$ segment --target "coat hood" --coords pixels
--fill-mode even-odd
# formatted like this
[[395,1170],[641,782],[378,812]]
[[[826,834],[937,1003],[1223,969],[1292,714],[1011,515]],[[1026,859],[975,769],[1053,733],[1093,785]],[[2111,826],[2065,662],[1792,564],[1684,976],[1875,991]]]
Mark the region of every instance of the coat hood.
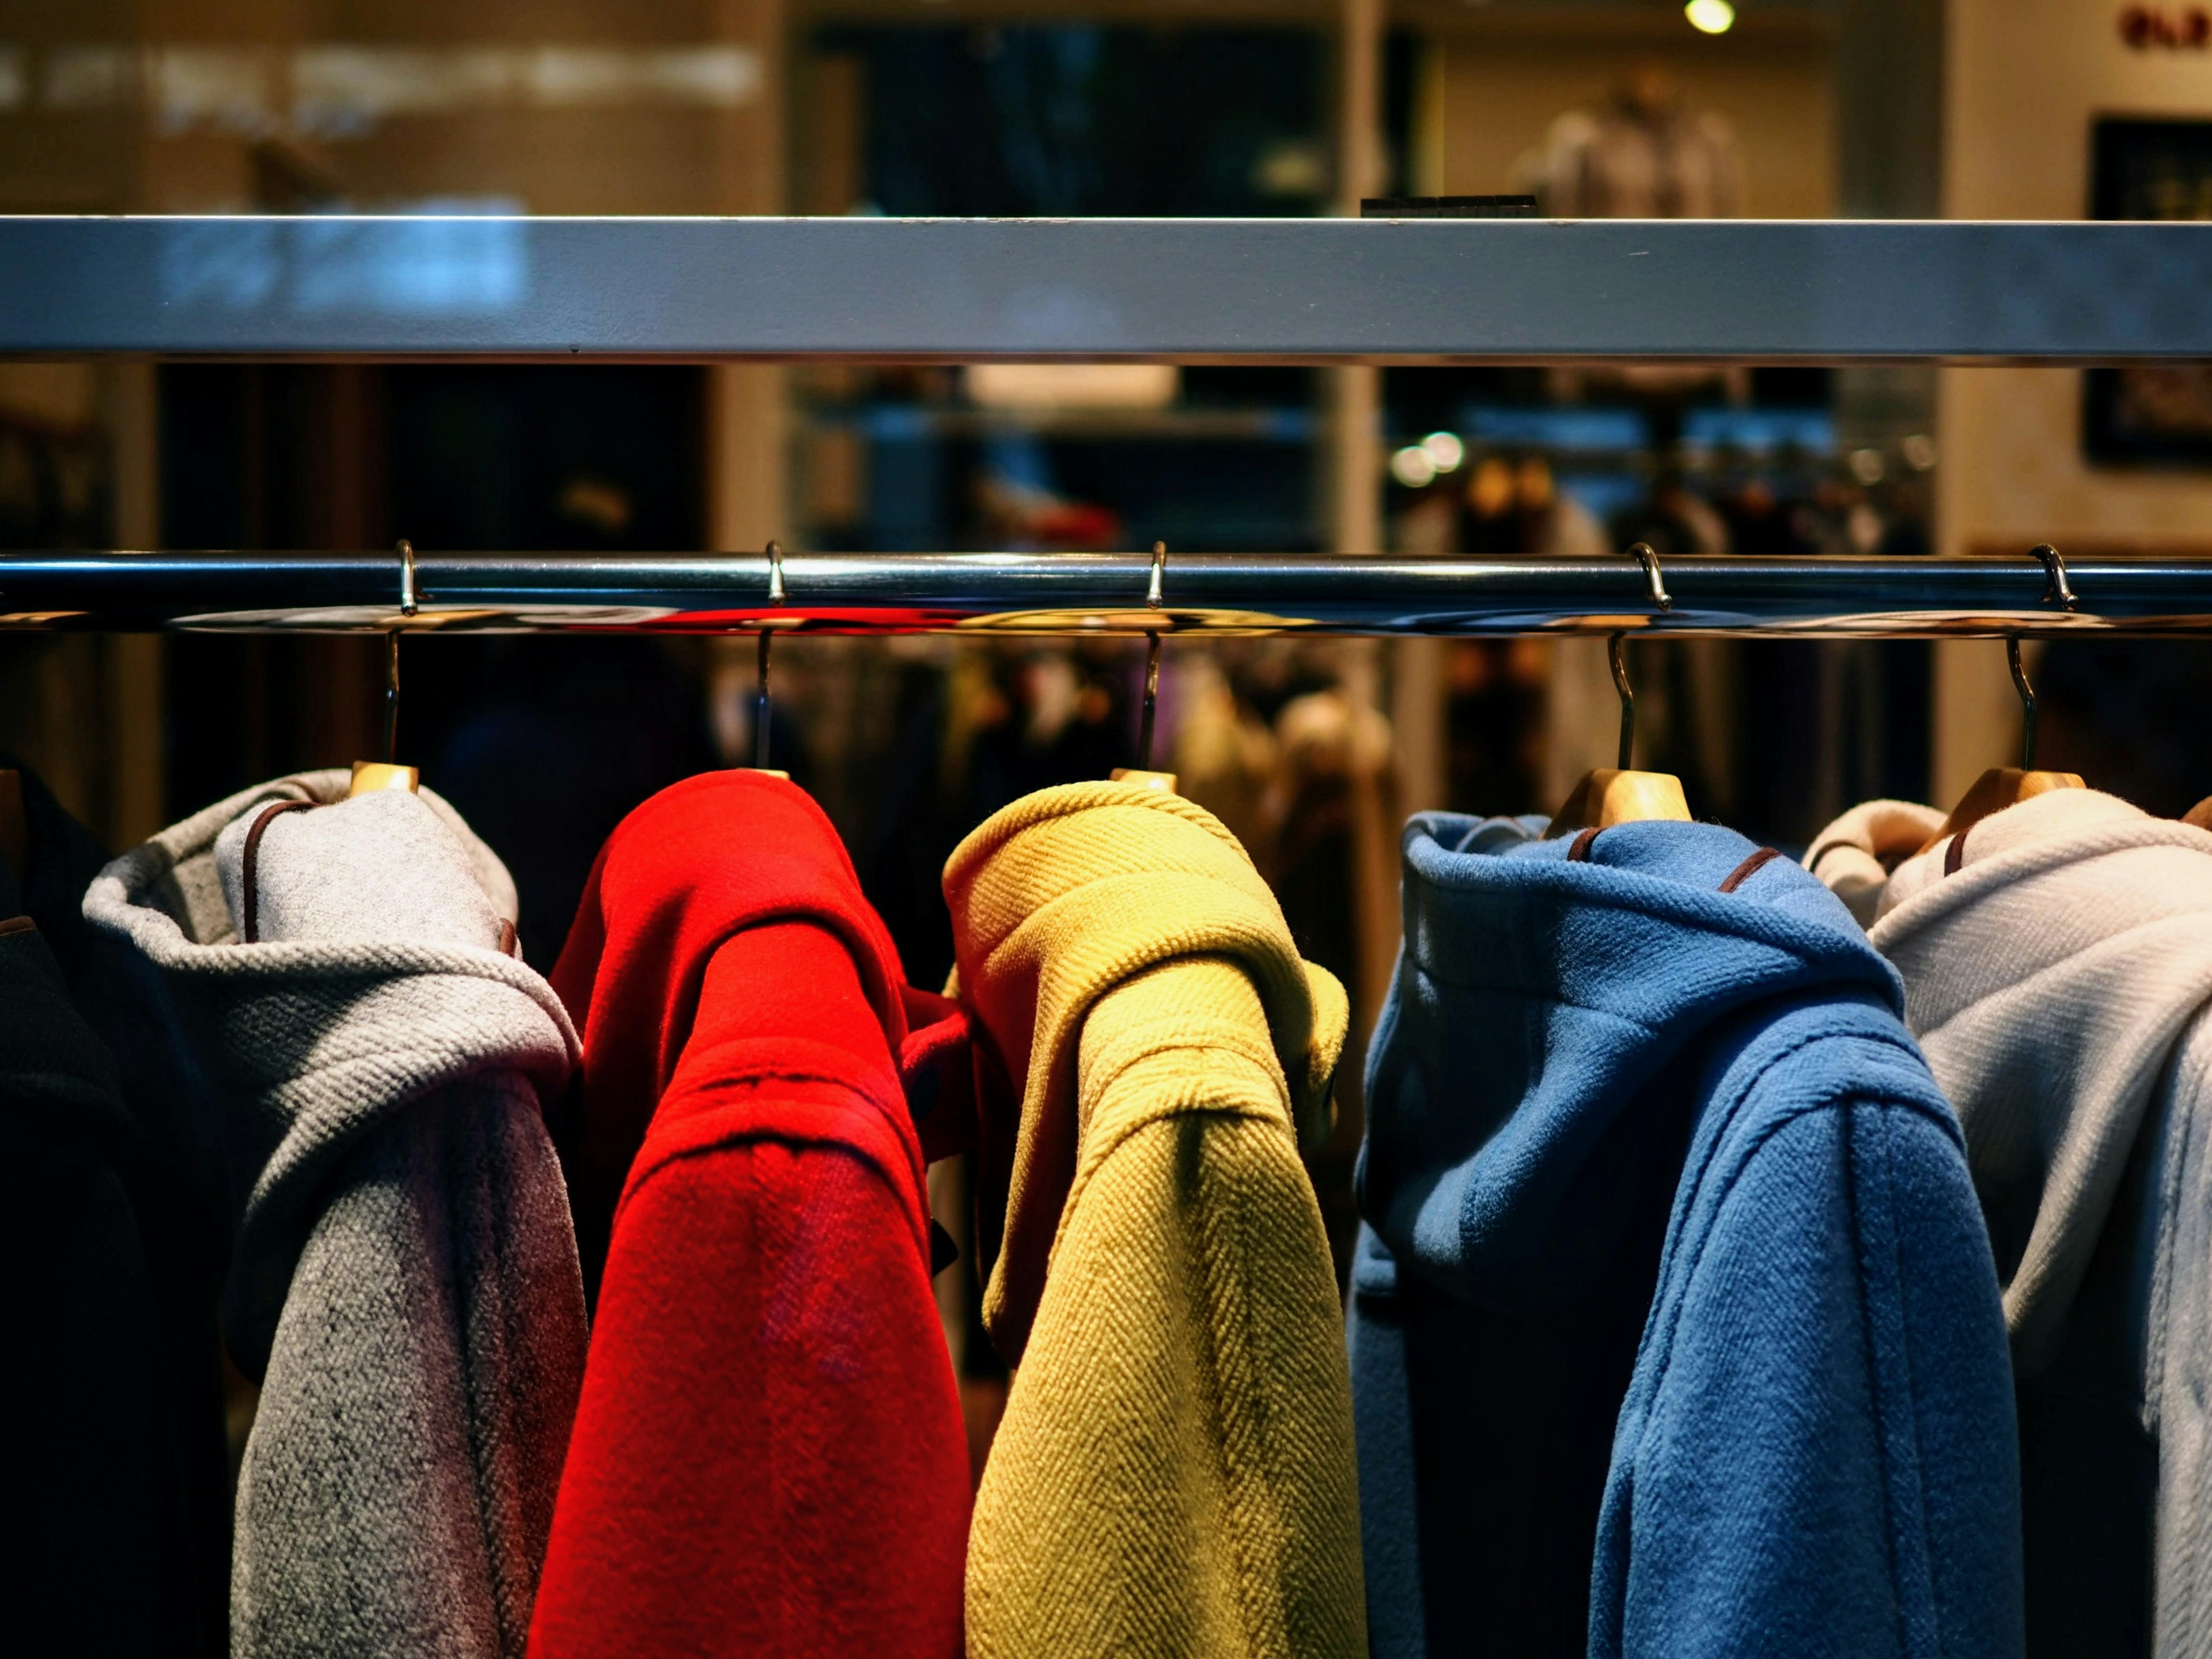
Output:
[[2168,1089],[2191,1088],[2212,1060],[2212,835],[2185,823],[2154,818],[2118,797],[2084,788],[2051,791],[1993,814],[1898,866],[1886,884],[1870,939],[1901,969],[1907,989],[1907,1022],[1965,1127],[1972,1172],[1992,1240],[2015,1360],[2024,1375],[2039,1370],[2058,1349],[2096,1252],[2115,1216],[2125,1176]]
[[[249,789],[186,819],[105,867],[86,892],[82,912],[94,927],[131,947],[138,981],[134,990],[187,1108],[219,1144],[234,1224],[233,1256],[223,1298],[232,1352],[250,1376],[262,1374],[300,1249],[319,1214],[325,1181],[363,1138],[405,1104],[454,1082],[495,1070],[522,1073],[546,1101],[564,1085],[577,1054],[576,1038],[557,997],[513,951],[514,887],[500,861],[434,793],[380,792],[348,799],[349,773],[333,770],[300,775]],[[247,891],[256,898],[256,942],[240,937]],[[246,882],[248,843],[257,868]]]
[[0,863],[0,1151],[20,1170],[32,1148],[54,1142],[96,1148],[118,1162],[137,1157],[142,1150],[138,1128],[122,1103],[112,1060],[70,1001],[67,981],[43,929],[27,912],[13,876]]
[[1812,994],[1864,997],[1900,1010],[1903,988],[1839,902],[1806,872],[1719,825],[1670,822],[1629,823],[1575,838],[1540,839],[1543,819],[1489,820],[1435,812],[1414,817],[1402,836],[1404,945],[1366,1079],[1369,1124],[1358,1174],[1362,1212],[1401,1266],[1460,1297],[1508,1313],[1528,1314],[1585,1293],[1605,1273],[1669,1127],[1639,1098],[1715,1024],[1757,1001]]
[[[952,917],[960,993],[988,1036],[983,1069],[1002,1068],[1004,1079],[987,1093],[979,1206],[986,1218],[1005,1215],[1005,1237],[985,1290],[984,1322],[1000,1355],[1017,1364],[1043,1289],[1047,1266],[1077,1167],[1076,1072],[1084,1017],[1103,994],[1160,964],[1197,957],[1226,959],[1249,975],[1267,1022],[1267,1040],[1286,1081],[1288,1114],[1302,1146],[1325,1139],[1331,1122],[1331,1090],[1347,1025],[1346,994],[1328,971],[1301,960],[1276,901],[1240,843],[1210,812],[1186,799],[1125,781],[1048,787],[1001,810],[968,836],[948,859],[943,884]],[[1004,1109],[1008,1095],[1019,1096],[1018,1118]]]
[[0,766],[18,770],[30,850],[27,871],[13,872],[19,898],[7,913],[30,915],[73,989],[85,978],[92,943],[81,908],[86,888],[110,859],[107,851],[88,830],[69,814],[36,773],[15,757],[0,750]]
[[936,1150],[928,1132],[957,1121],[964,1108],[932,1115],[941,1073],[966,1073],[965,1024],[948,1001],[908,988],[894,941],[864,896],[847,850],[822,808],[800,788],[762,771],[739,769],[702,774],[666,788],[641,805],[619,825],[599,854],[553,978],[589,1049],[568,1149],[586,1283],[596,1283],[625,1179],[661,1098],[676,1079],[698,1018],[701,986],[718,948],[737,932],[776,922],[805,921],[822,927],[845,944],[900,1076],[908,1109],[927,1149]]

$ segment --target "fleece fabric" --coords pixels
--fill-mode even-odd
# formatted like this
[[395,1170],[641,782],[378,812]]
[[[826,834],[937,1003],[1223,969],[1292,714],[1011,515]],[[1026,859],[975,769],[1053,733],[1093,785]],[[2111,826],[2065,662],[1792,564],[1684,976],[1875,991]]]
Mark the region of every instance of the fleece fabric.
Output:
[[[1974,1181],[1995,1249],[2016,1373],[2025,1509],[2029,1650],[2039,1656],[2198,1656],[2212,1650],[2212,836],[2095,791],[2069,788],[2033,797],[1898,865],[1879,890],[1871,938],[1905,976],[1907,1018],[1964,1125]],[[1864,830],[1849,820],[1824,835],[1820,873],[1831,879],[1866,855]]]
[[827,817],[801,790],[761,772],[726,770],[673,785],[635,810],[603,848],[555,976],[583,1032],[583,1065],[572,1151],[579,1194],[611,1224],[582,1400],[562,1486],[530,1650],[538,1659],[706,1655],[948,1659],[960,1653],[962,1566],[969,1506],[969,1458],[956,1384],[935,1305],[923,1149],[902,1085],[899,1054],[912,1044],[899,960]]
[[234,1655],[502,1656],[521,1653],[584,1352],[584,1309],[566,1198],[540,1108],[568,1079],[577,1044],[560,1000],[510,952],[514,893],[500,863],[435,795],[386,792],[347,799],[347,773],[307,774],[246,791],[183,822],[105,869],[85,896],[86,917],[141,960],[143,1024],[221,1149],[234,1217],[222,1321],[231,1357],[262,1389],[239,1480],[230,1597]]
[[144,1160],[143,1138],[123,1102],[106,1051],[70,1000],[64,973],[6,864],[0,861],[0,1255],[9,1271],[8,1319],[0,1328],[0,1417],[15,1426],[5,1489],[9,1546],[0,1553],[0,1597],[9,1643],[23,1651],[125,1659],[191,1651],[188,1612],[169,1594],[185,1539],[185,1489],[168,1415],[143,1233],[128,1179]]
[[1373,1651],[1382,1659],[1453,1655],[1996,1658],[2021,1651],[2018,1487],[2002,1314],[1956,1122],[1900,1021],[1901,987],[1839,903],[1804,871],[1717,825],[1652,821],[1542,841],[1543,820],[1476,822],[1441,812],[1414,817],[1403,837],[1404,950],[1370,1054],[1350,1324]]
[[1004,1091],[985,1090],[982,1201],[1005,1224],[983,1301],[986,1329],[1016,1375],[976,1499],[967,1577],[969,1652],[981,1659],[1046,1655],[1353,1656],[1365,1646],[1349,1392],[1329,1251],[1298,1146],[1323,1137],[1347,1013],[1341,988],[1298,957],[1275,902],[1237,841],[1203,808],[1158,791],[1111,782],[1048,788],[998,812],[957,848],[945,870],[961,989]]

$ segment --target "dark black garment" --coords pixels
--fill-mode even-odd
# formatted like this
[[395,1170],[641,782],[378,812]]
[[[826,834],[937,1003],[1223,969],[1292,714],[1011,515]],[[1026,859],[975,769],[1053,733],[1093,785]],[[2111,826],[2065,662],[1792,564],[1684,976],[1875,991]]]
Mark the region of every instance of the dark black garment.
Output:
[[0,1553],[0,1646],[13,1652],[128,1656],[179,1651],[165,1642],[164,1561],[181,1531],[182,1488],[168,1443],[143,1238],[122,1170],[137,1159],[137,1137],[103,1047],[70,1004],[61,970],[40,932],[22,915],[12,876],[0,874],[0,1255],[9,1280],[0,1346],[0,1411],[9,1427],[6,1505],[14,1543]]
[[0,1361],[12,1462],[6,1485],[17,1542],[0,1551],[0,1651],[149,1655],[166,1659],[212,1659],[228,1649],[229,1475],[216,1310],[227,1249],[220,1178],[148,1036],[136,1026],[116,977],[131,962],[84,924],[81,898],[107,854],[30,771],[20,768],[31,853],[21,877],[0,861],[0,917],[27,916],[33,925],[0,936],[0,1264],[14,1273]]

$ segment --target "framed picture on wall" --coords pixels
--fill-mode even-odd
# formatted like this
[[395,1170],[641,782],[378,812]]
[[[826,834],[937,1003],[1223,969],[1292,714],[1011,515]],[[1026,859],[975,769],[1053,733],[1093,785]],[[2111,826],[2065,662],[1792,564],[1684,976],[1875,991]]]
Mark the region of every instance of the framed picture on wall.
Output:
[[[2087,460],[2107,465],[2212,468],[2212,363],[2169,363],[2087,370],[2084,376],[2083,447]],[[2212,121],[2101,118],[2093,126],[2090,216],[2103,220],[2212,220]]]

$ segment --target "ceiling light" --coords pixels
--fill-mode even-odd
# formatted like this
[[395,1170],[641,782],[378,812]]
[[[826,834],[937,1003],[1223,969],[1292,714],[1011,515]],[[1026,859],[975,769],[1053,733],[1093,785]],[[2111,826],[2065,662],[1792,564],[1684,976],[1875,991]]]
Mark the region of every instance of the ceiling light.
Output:
[[1419,489],[1431,483],[1437,473],[1434,460],[1426,449],[1419,445],[1410,445],[1397,450],[1390,459],[1390,471],[1398,483],[1409,489]]
[[1735,10],[1729,0],[1689,0],[1685,8],[1685,15],[1692,27],[1704,33],[1717,35],[1727,32],[1735,21]]
[[1429,456],[1437,473],[1448,473],[1456,469],[1465,459],[1465,446],[1457,435],[1448,431],[1437,431],[1431,434],[1422,441],[1420,447]]

